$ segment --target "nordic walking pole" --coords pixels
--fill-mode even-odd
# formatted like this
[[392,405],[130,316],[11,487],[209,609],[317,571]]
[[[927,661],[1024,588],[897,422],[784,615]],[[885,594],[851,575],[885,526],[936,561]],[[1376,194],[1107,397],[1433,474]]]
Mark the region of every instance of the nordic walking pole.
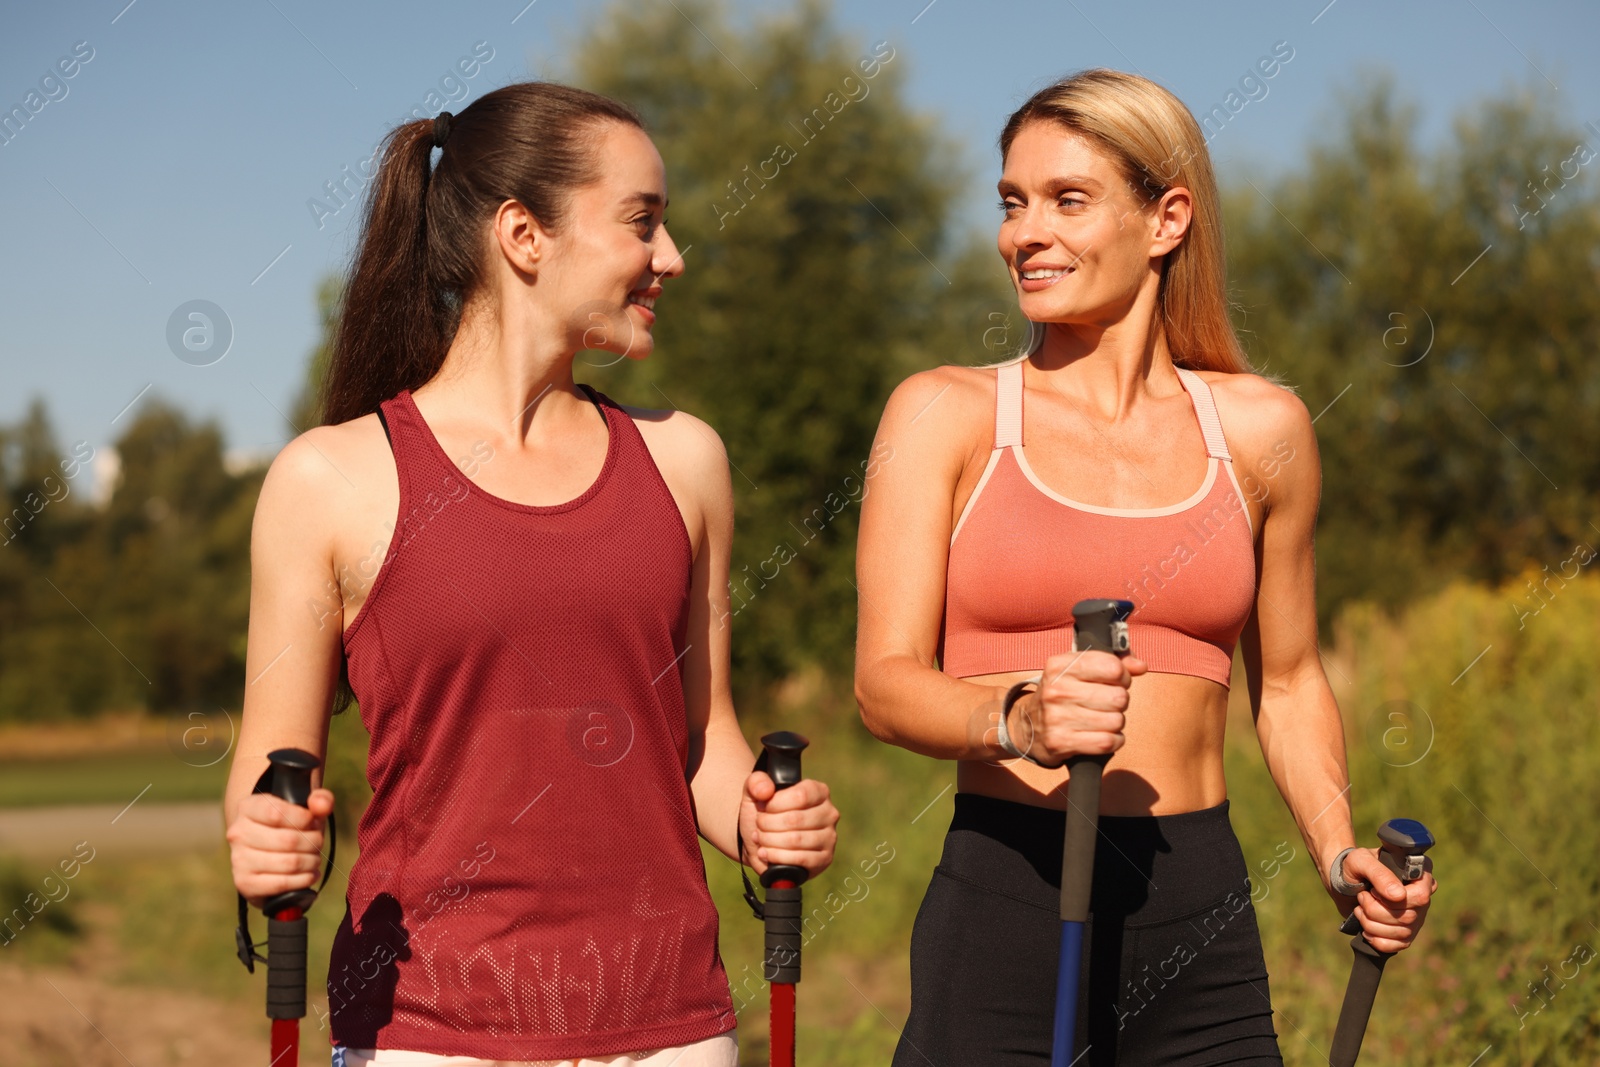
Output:
[[[1070,1067],[1074,1062],[1079,984],[1084,928],[1088,919],[1099,813],[1101,773],[1110,755],[1080,754],[1069,758],[1068,806],[1064,835],[1060,895],[1061,934],[1051,1067]],[[1123,657],[1130,651],[1127,620],[1135,605],[1125,600],[1091,599],[1073,605],[1075,651],[1106,651]]]
[[[770,983],[770,1062],[773,1067],[795,1067],[795,986],[801,975],[802,885],[809,875],[805,868],[792,865],[769,865],[759,878],[767,891],[765,903],[757,899],[741,867],[745,899],[765,927],[764,979]],[[805,737],[789,731],[778,731],[762,736],[763,751],[754,769],[768,773],[779,791],[801,781],[801,753],[810,743]],[[739,853],[743,854],[742,834],[736,830]]]
[[[795,1067],[795,986],[801,978],[801,944],[802,886],[809,874],[803,867],[789,865],[771,865],[762,874],[759,879],[768,890],[764,907],[765,947],[764,976],[770,984],[770,1062],[773,1067]],[[764,736],[762,740],[768,773],[779,791],[801,781],[801,752],[809,743],[806,738],[788,731],[779,731]]]
[[[1365,941],[1357,915],[1353,911],[1340,926],[1341,933],[1357,935],[1351,941],[1354,957],[1329,1060],[1331,1067],[1355,1067],[1384,967],[1392,954],[1380,952]],[[1416,881],[1425,872],[1424,853],[1436,843],[1426,826],[1415,820],[1400,818],[1386,821],[1377,831],[1382,845],[1380,859],[1404,884]]]
[[[263,910],[268,917],[268,957],[257,956],[249,936],[247,904],[241,894],[239,901],[239,925],[236,935],[239,958],[253,974],[255,961],[264,961],[267,966],[267,1016],[272,1019],[270,1067],[299,1067],[299,1021],[306,1013],[307,911],[318,895],[318,889],[306,888],[276,895],[263,902]],[[285,748],[268,753],[270,766],[259,779],[253,792],[267,792],[295,805],[306,807],[311,790],[311,774],[321,763],[314,755],[299,749]],[[328,869],[333,867],[333,829],[330,815]]]

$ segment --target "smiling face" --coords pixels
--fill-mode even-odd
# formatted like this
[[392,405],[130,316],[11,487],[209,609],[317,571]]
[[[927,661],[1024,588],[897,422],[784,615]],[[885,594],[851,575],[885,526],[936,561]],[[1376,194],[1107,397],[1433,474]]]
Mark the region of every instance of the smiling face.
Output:
[[654,305],[662,290],[662,279],[683,273],[682,257],[665,228],[667,193],[663,161],[648,135],[636,127],[609,122],[597,132],[598,180],[572,191],[560,231],[548,236],[547,254],[541,258],[540,277],[548,286],[545,297],[569,327],[572,350],[605,350],[641,360],[653,350]]
[[998,247],[1018,292],[1020,309],[1030,321],[1108,325],[1124,318],[1143,290],[1159,288],[1160,257],[1178,245],[1188,222],[1188,190],[1172,189],[1151,204],[1143,204],[1108,155],[1091,141],[1055,121],[1033,121],[1023,126],[1012,141],[998,186],[1004,218],[999,229]]

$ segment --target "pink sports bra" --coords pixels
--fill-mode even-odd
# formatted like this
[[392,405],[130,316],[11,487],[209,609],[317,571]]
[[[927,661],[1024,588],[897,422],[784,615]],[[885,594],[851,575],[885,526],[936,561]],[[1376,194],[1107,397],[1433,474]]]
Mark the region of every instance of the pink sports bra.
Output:
[[1134,509],[1100,507],[1069,500],[1046,487],[1031,469],[1023,449],[1023,356],[997,367],[995,439],[990,459],[952,534],[948,560],[945,617],[937,652],[944,672],[956,678],[1042,668],[1046,657],[1073,648],[1071,605],[1084,598],[1122,598],[1136,604],[1129,621],[1132,651],[1158,672],[1193,675],[1229,685],[1234,647],[1255,602],[1256,578],[1253,531],[1209,387],[1191,370],[1176,368],[1190,397],[1210,456],[1204,481],[1187,500],[1166,507]]

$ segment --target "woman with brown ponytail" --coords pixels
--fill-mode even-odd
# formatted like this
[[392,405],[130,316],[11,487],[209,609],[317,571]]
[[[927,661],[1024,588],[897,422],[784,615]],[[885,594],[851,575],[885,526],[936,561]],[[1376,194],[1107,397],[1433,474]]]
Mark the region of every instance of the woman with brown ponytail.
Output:
[[571,377],[575,354],[590,348],[645,359],[662,283],[684,269],[666,226],[664,165],[634,110],[605,97],[545,82],[496,89],[453,117],[403,124],[388,137],[339,321],[320,426],[293,440],[272,463],[256,511],[244,721],[225,800],[235,885],[251,901],[313,884],[332,794],[318,787],[304,810],[250,790],[274,748],[324,753],[329,712],[346,676],[372,741],[366,770],[372,789],[329,970],[328,1001],[335,1064],[601,1063],[731,1067],[738,1058],[734,1015],[697,836],[754,867],[795,863],[815,875],[831,863],[838,815],[820,781],[778,791],[753,765],[729,696],[728,573],[733,510],[727,459],[711,427],[682,412],[626,408]]
[[[893,448],[864,499],[857,560],[861,599],[855,688],[865,723],[882,740],[957,764],[954,817],[911,936],[911,1009],[894,1065],[1050,1063],[1055,1000],[1063,830],[1074,791],[1064,764],[1074,754],[1106,755],[1077,1040],[1082,1066],[1281,1064],[1249,875],[1320,876],[1339,913],[1358,911],[1366,939],[1385,953],[1408,948],[1427,914],[1432,874],[1405,887],[1353,835],[1341,718],[1317,651],[1313,540],[1321,476],[1311,418],[1299,397],[1251,371],[1228,318],[1219,198],[1201,128],[1176,95],[1143,77],[1096,68],[1042,89],[1011,116],[1002,133],[998,245],[1031,332],[1021,354],[990,367],[940,367],[912,376],[890,396],[875,445]],[[1239,643],[1260,746],[1306,846],[1247,861],[1231,828],[1222,753],[1232,664]],[[1073,604],[1094,597],[1132,600],[1129,657],[1073,652]]]

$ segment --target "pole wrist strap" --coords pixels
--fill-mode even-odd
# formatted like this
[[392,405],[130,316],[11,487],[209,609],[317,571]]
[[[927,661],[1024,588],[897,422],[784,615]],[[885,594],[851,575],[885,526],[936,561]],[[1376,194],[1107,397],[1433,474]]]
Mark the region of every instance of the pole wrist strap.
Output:
[[[1042,676],[1025,679],[1014,684],[1008,691],[1002,703],[1002,708],[997,731],[997,742],[1001,748],[1012,756],[1024,759],[1036,765],[1044,766],[1028,751],[1020,750],[1009,732],[1007,722],[1009,712],[1014,705],[1025,693],[1025,687],[1042,685]],[[1029,750],[1033,738],[1029,737]]]
[[[744,858],[744,847],[741,828],[736,817],[736,849],[743,888],[743,898],[752,910],[754,917],[761,920],[765,920],[765,908],[761,899],[756,896],[753,885],[748,878]],[[769,766],[767,749],[763,748],[753,767],[753,771],[768,772]]]
[[1344,849],[1336,855],[1330,866],[1328,874],[1330,887],[1338,894],[1354,897],[1368,887],[1366,882],[1351,882],[1344,877],[1343,870],[1343,863],[1346,856],[1357,849],[1355,845]]

